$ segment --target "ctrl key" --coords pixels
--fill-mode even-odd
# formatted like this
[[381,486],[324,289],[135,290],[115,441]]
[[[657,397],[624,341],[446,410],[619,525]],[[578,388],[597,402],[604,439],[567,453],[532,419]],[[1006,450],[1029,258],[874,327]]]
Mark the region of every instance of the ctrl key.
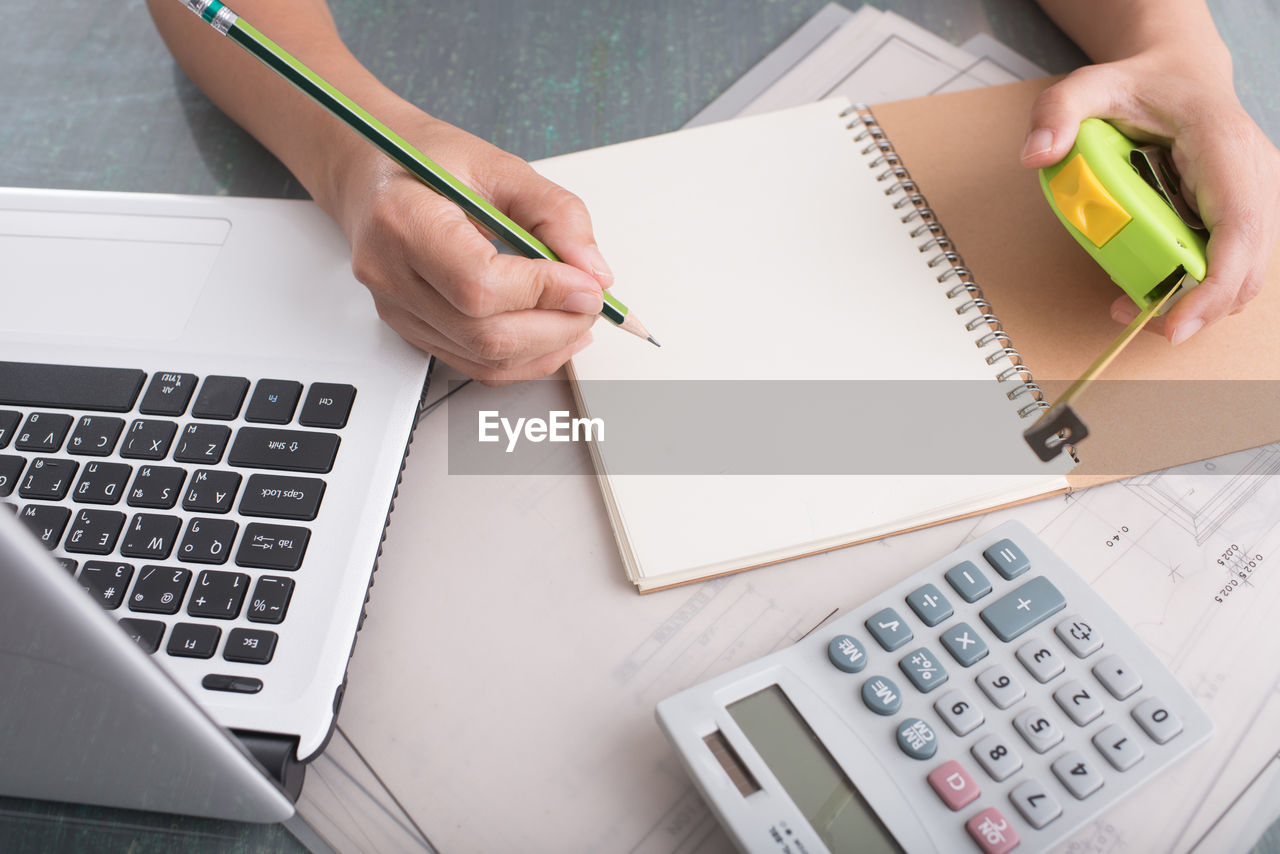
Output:
[[992,807],[980,812],[968,821],[965,826],[971,836],[985,854],[1004,854],[1019,845],[1019,837],[1006,818],[996,808]]

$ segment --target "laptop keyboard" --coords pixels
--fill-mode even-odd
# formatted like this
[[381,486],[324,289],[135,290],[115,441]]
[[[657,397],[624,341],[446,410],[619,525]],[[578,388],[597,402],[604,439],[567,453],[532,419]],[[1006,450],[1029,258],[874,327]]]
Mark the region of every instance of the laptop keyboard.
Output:
[[210,660],[210,672],[201,683],[208,690],[255,693],[263,687],[260,678],[218,672],[217,661],[263,666],[274,659],[315,521],[357,390],[349,384],[205,375],[109,368],[0,362],[0,503],[8,506],[81,585],[148,653]]

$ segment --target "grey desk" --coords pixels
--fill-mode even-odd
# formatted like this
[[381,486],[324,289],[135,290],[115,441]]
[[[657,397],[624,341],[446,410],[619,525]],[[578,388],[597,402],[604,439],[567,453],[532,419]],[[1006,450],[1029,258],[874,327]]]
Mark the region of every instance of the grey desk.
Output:
[[[530,160],[677,128],[824,4],[825,0],[791,2],[692,0],[638,4],[629,0],[438,0],[332,0],[341,31],[357,56],[396,91],[428,110]],[[209,104],[176,68],[151,26],[142,0],[90,5],[80,0],[7,0],[0,8],[0,185],[284,197],[303,197],[302,188],[272,157]],[[0,851],[235,851],[298,850],[282,829],[0,799]],[[1081,53],[1027,0],[883,0],[872,5],[892,9],[958,43],[978,32],[989,32],[1052,72],[1067,71],[1085,61]],[[1210,4],[1236,59],[1237,85],[1246,106],[1274,141],[1280,139],[1280,97],[1271,84],[1280,77],[1280,14],[1270,0],[1217,0]],[[1275,828],[1259,847],[1279,851]]]

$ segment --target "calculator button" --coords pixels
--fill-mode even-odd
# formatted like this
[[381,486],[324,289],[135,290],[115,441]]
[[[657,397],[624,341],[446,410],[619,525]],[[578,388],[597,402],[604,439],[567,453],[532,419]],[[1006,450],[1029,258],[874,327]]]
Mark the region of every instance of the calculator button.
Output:
[[909,594],[905,599],[908,605],[927,626],[932,627],[951,617],[954,611],[950,603],[934,584],[926,584]]
[[833,638],[828,645],[828,657],[832,664],[842,671],[849,673],[857,673],[864,669],[867,664],[866,650],[858,640],[847,634],[842,634]]
[[871,678],[864,682],[861,691],[862,698],[867,707],[877,714],[888,716],[897,712],[901,706],[901,694],[897,685],[890,678],[877,676]]
[[938,767],[928,775],[927,779],[930,785],[949,809],[956,812],[980,797],[980,790],[976,783],[959,762],[951,760]]
[[1039,782],[1032,780],[1025,780],[1011,791],[1009,797],[1024,819],[1036,829],[1041,829],[1057,818],[1062,814],[1062,807]]
[[1098,680],[1115,699],[1122,700],[1126,699],[1142,688],[1142,681],[1135,671],[1118,655],[1112,654],[1102,659],[1093,667],[1092,671]]
[[1060,728],[1038,707],[1030,707],[1013,718],[1014,727],[1031,748],[1037,753],[1044,753],[1062,741],[1064,736]]
[[1000,709],[1006,709],[1025,697],[1025,690],[1021,684],[1003,665],[996,665],[988,668],[978,675],[975,680],[986,696]]
[[948,570],[944,577],[953,589],[967,602],[971,603],[990,593],[992,589],[990,582],[972,561],[965,561]]
[[1134,719],[1153,741],[1164,744],[1182,732],[1181,720],[1159,700],[1152,698],[1143,701],[1134,708],[1131,714]]
[[1110,725],[1098,733],[1091,739],[1098,750],[1116,770],[1125,771],[1132,767],[1144,758],[1144,753],[1135,739],[1131,738],[1125,730],[1118,726]]
[[1100,699],[1078,680],[1071,680],[1063,685],[1052,694],[1058,704],[1077,725],[1083,726],[1095,719],[1103,713],[1104,708]]
[[983,609],[980,613],[981,618],[1002,641],[1009,642],[1032,628],[1051,615],[1065,608],[1065,599],[1059,590],[1046,578],[1039,576],[1028,581]]
[[986,643],[967,622],[962,622],[951,627],[941,635],[940,640],[942,644],[955,659],[964,667],[969,667],[987,656],[989,651]]
[[971,753],[994,780],[998,782],[1007,779],[1023,767],[1023,762],[1020,756],[1002,736],[993,734],[983,738],[973,745]]
[[1017,658],[1031,675],[1040,683],[1047,683],[1064,671],[1065,665],[1060,656],[1046,645],[1038,641],[1031,641],[1018,648],[1015,654]]
[[903,620],[893,608],[885,608],[873,615],[865,622],[865,626],[880,645],[887,651],[896,650],[908,642],[913,638],[913,633]]
[[899,667],[918,690],[926,694],[947,681],[948,675],[935,655],[927,649],[922,647],[900,660]]
[[1011,579],[1027,571],[1030,567],[1030,560],[1012,540],[1006,538],[1001,540],[984,550],[983,555],[987,562],[1005,579]]
[[935,710],[952,731],[958,736],[964,736],[983,724],[985,719],[981,710],[975,706],[969,697],[961,691],[952,690],[937,700],[934,705]]
[[1073,615],[1060,622],[1055,628],[1055,632],[1058,636],[1078,658],[1085,658],[1092,654],[1102,647],[1103,643],[1102,636],[1089,622],[1077,615]]
[[1004,854],[1019,845],[1019,837],[1007,820],[996,808],[987,808],[970,819],[965,826],[970,835],[985,854]]
[[913,717],[903,721],[897,728],[897,741],[900,748],[910,757],[920,760],[925,760],[933,757],[937,749],[937,742],[936,733],[929,724],[918,718]]
[[1076,751],[1070,751],[1052,763],[1051,767],[1054,774],[1076,799],[1083,800],[1103,785],[1103,780],[1097,766]]

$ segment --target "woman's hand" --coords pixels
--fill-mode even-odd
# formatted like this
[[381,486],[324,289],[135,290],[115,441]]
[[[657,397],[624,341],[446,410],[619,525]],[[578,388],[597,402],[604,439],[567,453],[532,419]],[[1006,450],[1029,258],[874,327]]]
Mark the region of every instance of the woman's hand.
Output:
[[[1230,60],[1224,49],[1209,52],[1208,61],[1168,42],[1115,61],[1081,68],[1041,94],[1032,109],[1029,132],[1021,154],[1023,165],[1036,168],[1059,162],[1073,144],[1080,122],[1087,117],[1107,118],[1128,135],[1169,145],[1188,198],[1192,200],[1209,230],[1207,279],[1149,326],[1177,345],[1204,326],[1240,310],[1260,291],[1280,226],[1280,154],[1244,110],[1233,91]],[[1137,314],[1137,307],[1124,295],[1111,306],[1112,317],[1125,324]]]
[[577,197],[537,174],[527,163],[465,132],[411,108],[393,119],[398,133],[549,246],[565,263],[529,259],[497,251],[487,235],[464,215],[459,207],[436,193],[362,139],[334,160],[330,209],[350,239],[354,275],[371,290],[379,315],[409,342],[437,356],[464,373],[489,384],[541,377],[553,372],[591,341],[590,327],[601,310],[603,288],[612,284],[612,274],[595,244],[587,209]]

